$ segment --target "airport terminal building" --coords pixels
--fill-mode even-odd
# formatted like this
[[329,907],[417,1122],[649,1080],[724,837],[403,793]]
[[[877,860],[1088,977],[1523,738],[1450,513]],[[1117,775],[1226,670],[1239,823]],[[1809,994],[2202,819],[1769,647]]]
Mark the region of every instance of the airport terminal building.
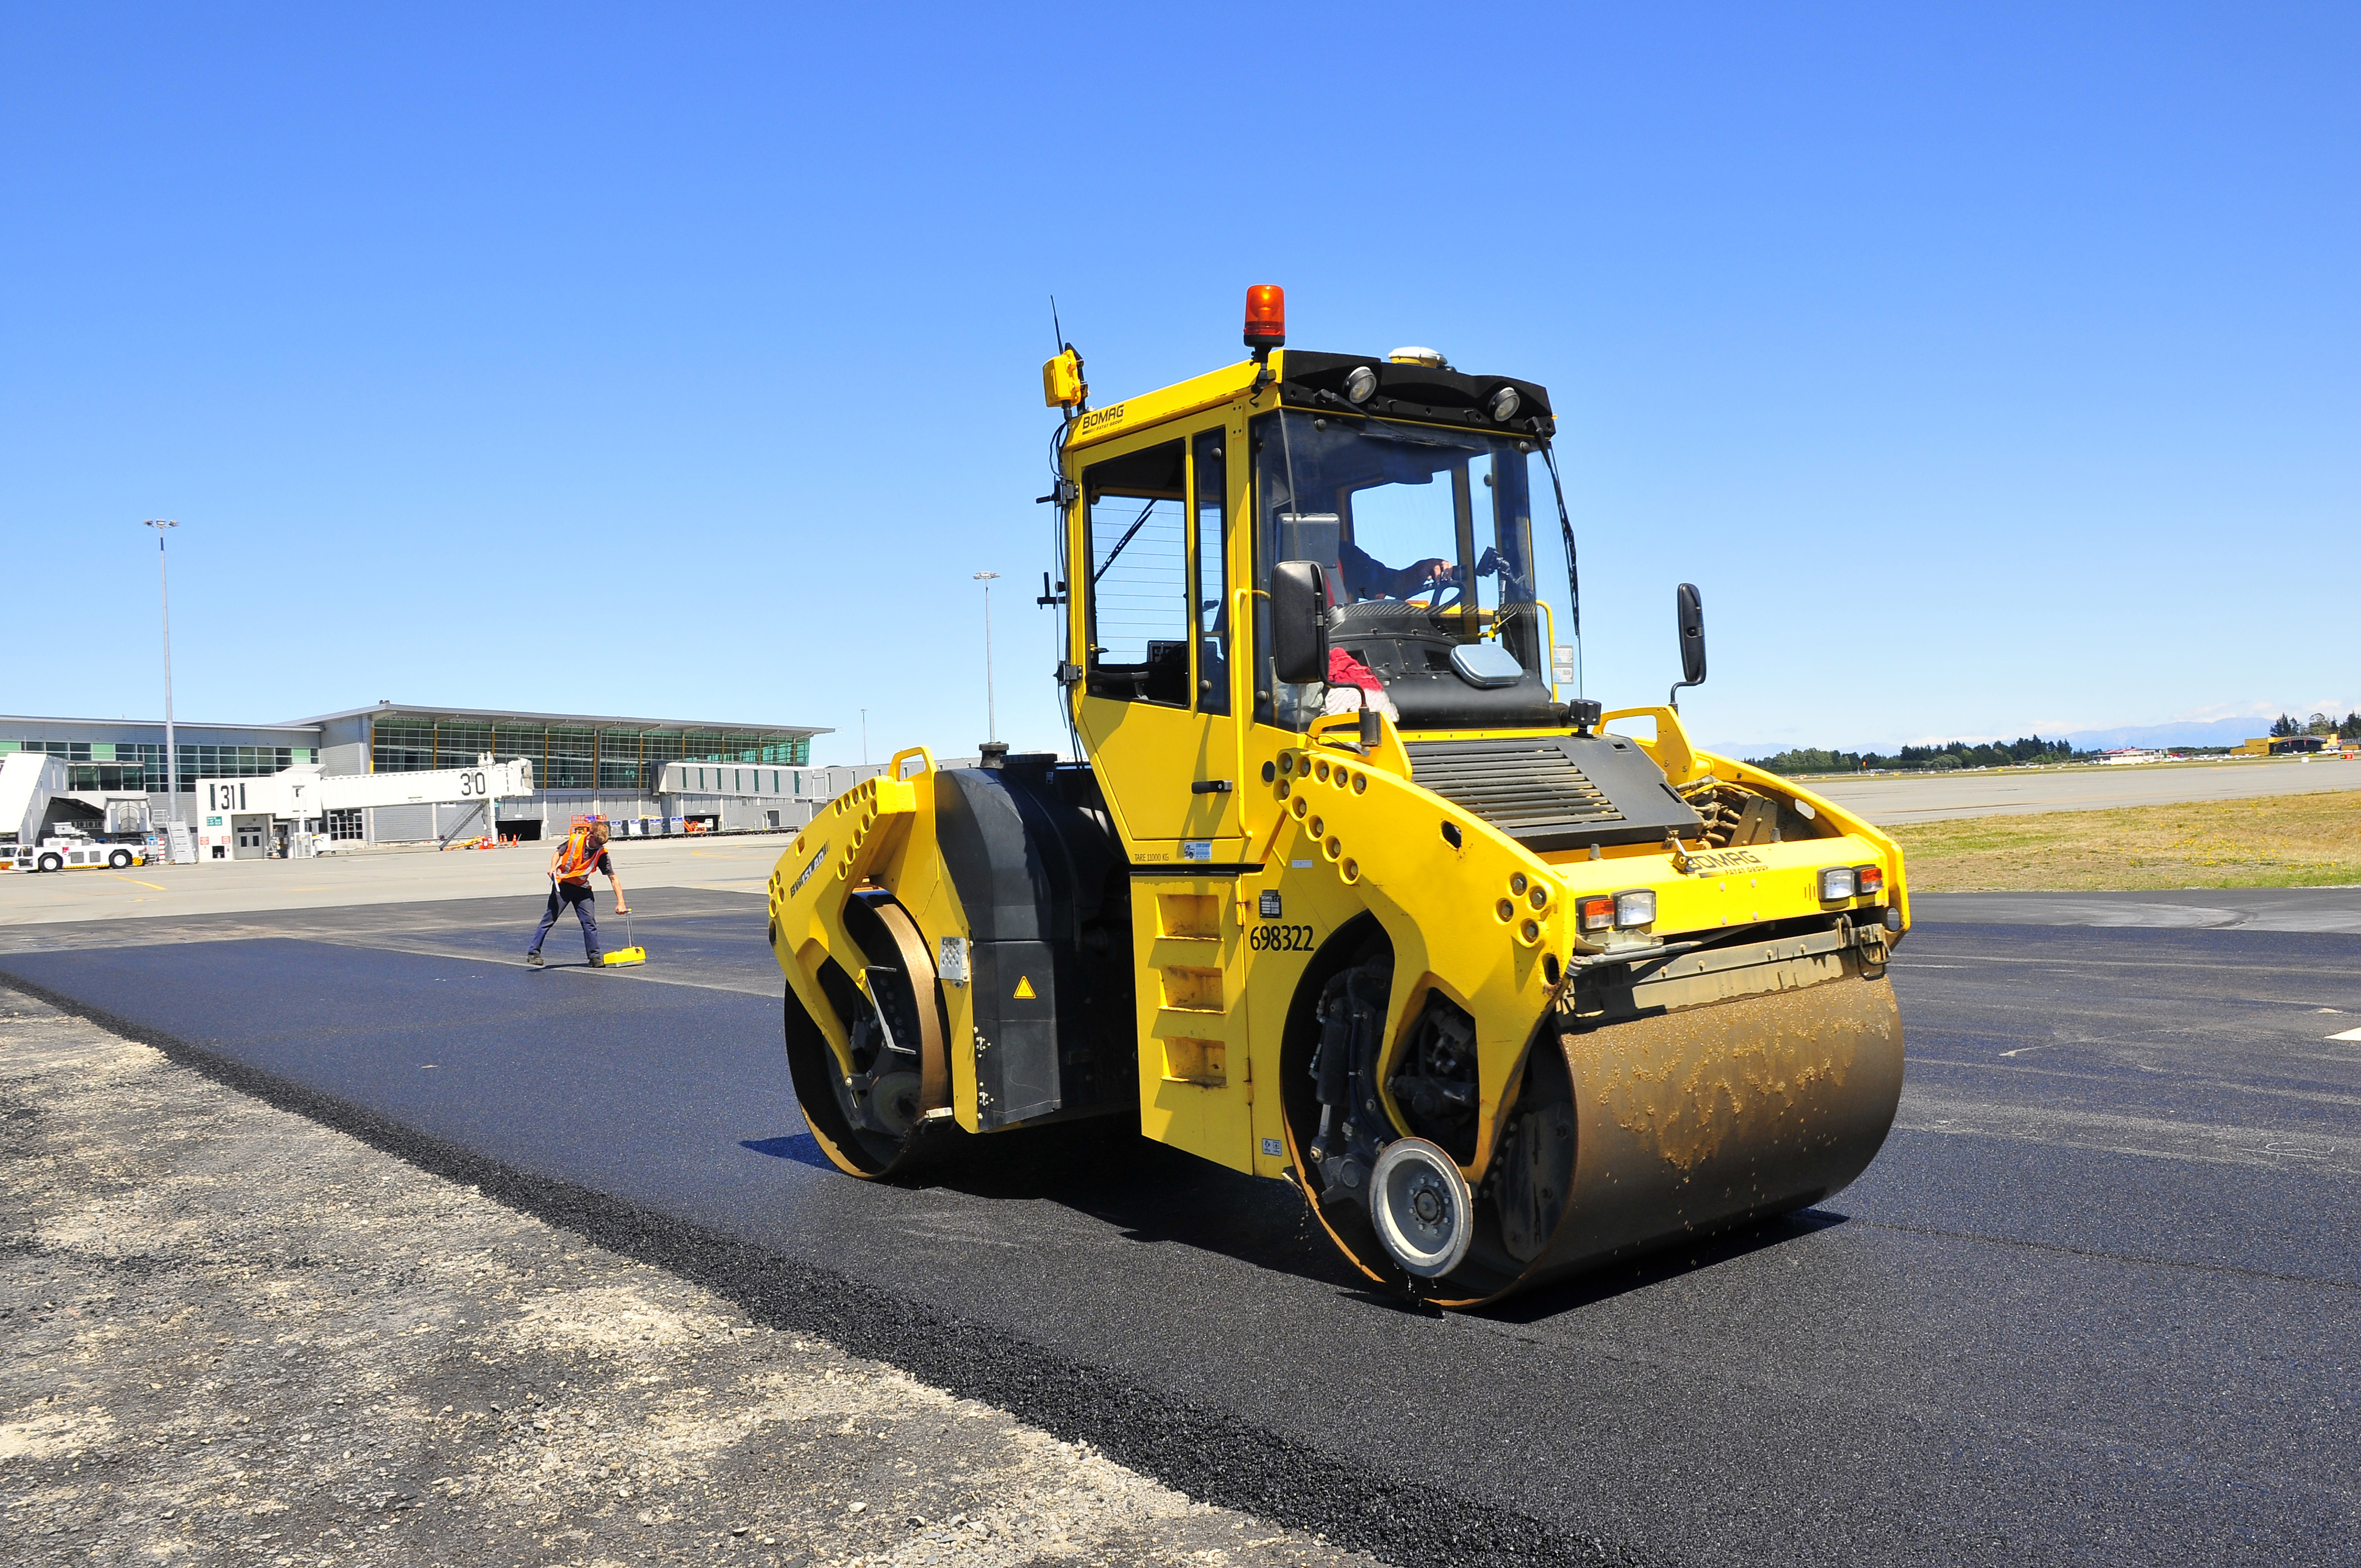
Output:
[[[530,762],[533,791],[497,800],[497,831],[503,838],[535,839],[561,834],[573,815],[598,814],[648,832],[800,828],[815,808],[877,769],[810,766],[811,739],[829,730],[807,727],[419,707],[388,702],[280,724],[175,723],[180,816],[185,821],[209,806],[223,781],[259,780],[296,768],[317,767],[324,777],[434,773],[492,762]],[[41,751],[63,763],[62,789],[105,817],[144,799],[148,822],[159,830],[170,817],[162,722],[0,716],[0,756]],[[484,830],[480,803],[377,805],[329,812],[313,828],[335,843],[415,843]],[[238,858],[270,850],[239,841]]]

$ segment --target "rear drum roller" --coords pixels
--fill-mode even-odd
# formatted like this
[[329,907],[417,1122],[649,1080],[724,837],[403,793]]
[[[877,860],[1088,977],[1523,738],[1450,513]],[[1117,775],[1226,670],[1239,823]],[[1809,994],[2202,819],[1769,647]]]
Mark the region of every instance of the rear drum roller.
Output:
[[850,1174],[869,1179],[908,1177],[934,1162],[964,1135],[950,1117],[935,1113],[949,1107],[948,1063],[935,973],[909,916],[887,898],[857,900],[845,921],[873,961],[866,970],[867,995],[831,959],[818,979],[845,1029],[854,1070],[849,1077],[791,986],[785,996],[784,1041],[797,1099],[815,1140],[834,1164]]

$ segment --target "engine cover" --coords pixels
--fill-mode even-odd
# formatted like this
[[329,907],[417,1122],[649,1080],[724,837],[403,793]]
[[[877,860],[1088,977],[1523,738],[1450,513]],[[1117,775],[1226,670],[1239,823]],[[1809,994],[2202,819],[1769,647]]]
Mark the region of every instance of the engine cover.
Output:
[[1005,768],[944,770],[937,778],[936,837],[970,930],[978,1126],[983,1130],[1135,1102],[1137,1093],[1129,943],[1128,869],[1089,767],[1011,760]]

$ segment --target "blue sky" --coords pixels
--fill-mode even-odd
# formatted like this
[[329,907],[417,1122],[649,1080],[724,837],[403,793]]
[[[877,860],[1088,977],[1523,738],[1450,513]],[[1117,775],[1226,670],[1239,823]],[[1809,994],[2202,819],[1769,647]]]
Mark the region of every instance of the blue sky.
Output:
[[977,569],[1003,573],[995,602],[1001,730],[1019,746],[1058,744],[1048,617],[1029,602],[1049,560],[1039,381],[1052,291],[1104,401],[1234,360],[1244,287],[1283,283],[1297,345],[1375,352],[1410,342],[1551,386],[1584,564],[1588,689],[1612,705],[1655,701],[1674,676],[1673,586],[1696,581],[1707,602],[1714,675],[1683,707],[1709,740],[1857,746],[2361,704],[2353,584],[2361,519],[2361,13],[2349,6],[1756,6],[848,10],[13,6],[0,36],[0,537],[13,576],[0,711],[142,716],[160,709],[153,545],[139,519],[173,515],[175,684],[184,717],[273,720],[378,700],[825,724],[825,761],[911,742],[967,752],[983,734]]

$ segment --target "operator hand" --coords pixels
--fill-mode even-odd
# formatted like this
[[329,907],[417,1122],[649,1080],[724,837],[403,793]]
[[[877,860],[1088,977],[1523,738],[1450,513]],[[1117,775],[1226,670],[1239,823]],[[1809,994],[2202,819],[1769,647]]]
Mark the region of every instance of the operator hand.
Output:
[[1399,589],[1396,597],[1406,597],[1408,593],[1446,586],[1456,581],[1456,566],[1442,558],[1428,558],[1412,564],[1397,575],[1396,580]]

